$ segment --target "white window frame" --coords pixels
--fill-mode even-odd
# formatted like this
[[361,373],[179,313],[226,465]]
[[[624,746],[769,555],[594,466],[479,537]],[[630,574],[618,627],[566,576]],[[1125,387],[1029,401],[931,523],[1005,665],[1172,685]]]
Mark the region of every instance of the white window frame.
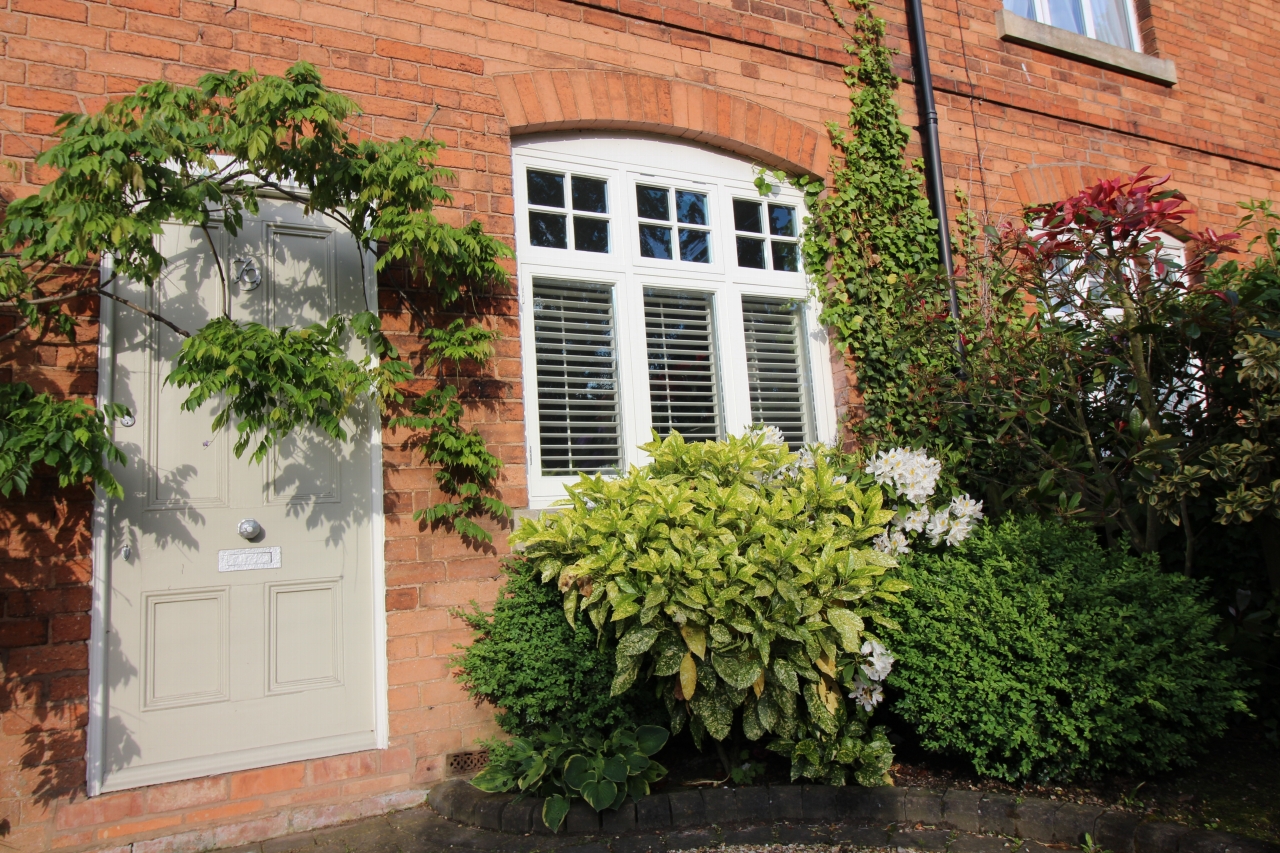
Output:
[[[1132,47],[1126,48],[1142,54],[1143,50],[1143,42],[1139,26],[1135,0],[1124,0],[1128,14],[1129,29]],[[1085,30],[1084,36],[1099,41],[1094,22],[1095,18],[1093,12],[1093,0],[1080,0],[1083,10]],[[1049,11],[1049,0],[1030,0],[1035,14],[1034,20],[1045,25],[1065,29],[1053,23]],[[1127,49],[1120,46],[1112,45],[1120,49]]]
[[[602,133],[529,136],[513,146],[513,191],[515,202],[517,277],[522,335],[522,364],[530,509],[546,508],[564,496],[564,487],[579,477],[542,475],[532,288],[535,278],[588,281],[612,287],[623,469],[648,461],[638,445],[650,441],[651,419],[643,296],[646,287],[711,293],[714,334],[723,429],[729,434],[739,434],[752,423],[741,300],[744,295],[796,301],[800,306],[803,358],[807,380],[813,441],[833,442],[839,433],[828,339],[818,320],[821,308],[804,273],[737,267],[732,200],[736,198],[795,206],[798,228],[805,214],[803,194],[789,186],[775,187],[767,198],[759,195],[750,161],[683,141]],[[528,237],[526,172],[528,168],[606,178],[611,226],[609,255],[532,246]],[[635,192],[637,183],[706,192],[711,236],[711,263],[641,258]],[[679,257],[673,210],[673,251]]]

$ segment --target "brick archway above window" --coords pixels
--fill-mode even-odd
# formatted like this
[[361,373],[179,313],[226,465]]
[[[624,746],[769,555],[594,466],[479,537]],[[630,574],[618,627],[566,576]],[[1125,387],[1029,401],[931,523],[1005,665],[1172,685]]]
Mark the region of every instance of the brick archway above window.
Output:
[[[1031,166],[1014,172],[1012,178],[1019,201],[1024,205],[1035,205],[1049,203],[1070,197],[1101,180],[1121,175],[1132,175],[1136,170],[1107,169],[1085,164],[1060,163]],[[1170,226],[1168,232],[1179,239],[1188,239],[1192,232],[1200,230],[1193,203],[1183,203],[1191,211],[1181,226]],[[1162,176],[1161,172],[1153,169],[1151,174]],[[1176,188],[1176,179],[1170,183]]]
[[624,72],[593,70],[565,70],[498,74],[493,77],[512,135],[550,131],[583,129],[645,132],[687,139],[730,151],[789,172],[826,176],[831,150],[827,136],[772,109],[723,91],[679,80]]

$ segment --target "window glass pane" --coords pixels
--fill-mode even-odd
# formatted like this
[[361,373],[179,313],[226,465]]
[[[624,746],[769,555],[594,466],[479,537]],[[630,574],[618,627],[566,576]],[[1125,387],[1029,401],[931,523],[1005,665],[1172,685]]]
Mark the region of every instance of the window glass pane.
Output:
[[669,197],[668,191],[664,188],[637,186],[637,207],[639,216],[643,218],[662,220],[670,220]]
[[564,189],[564,175],[532,170],[527,171],[527,186],[529,203],[534,205],[564,208],[565,204]]
[[530,241],[533,246],[567,249],[567,228],[565,215],[536,211],[529,211]]
[[648,347],[650,401],[654,429],[663,437],[674,430],[689,440],[714,440],[721,435],[711,299],[707,294],[688,294],[647,288],[644,299],[646,332]]
[[680,256],[683,261],[702,263],[710,263],[709,232],[680,228],[679,232]]
[[1086,34],[1083,12],[1080,0],[1048,0],[1050,23],[1054,26],[1066,29],[1079,34]]
[[734,199],[733,205],[735,230],[756,233],[762,233],[761,210],[762,204],[739,199]]
[[607,213],[606,181],[597,179],[572,176],[572,201],[574,210],[586,212]]
[[799,449],[811,436],[808,394],[800,330],[800,310],[790,302],[744,296],[742,301],[747,357],[749,390],[753,423],[762,423],[778,427],[793,450]]
[[645,257],[669,260],[673,258],[671,243],[671,231],[669,227],[641,224],[639,228],[641,255]]
[[738,266],[748,268],[765,269],[765,240],[741,236],[737,236],[736,240],[737,246],[737,256]]
[[608,220],[574,216],[574,241],[575,249],[582,251],[605,253],[609,253]]
[[796,232],[795,211],[793,207],[769,204],[770,234],[777,236],[795,237]]
[[1004,0],[1004,8],[1013,13],[1032,20],[1036,20],[1034,0]]
[[706,194],[683,191],[676,191],[677,220],[682,223],[696,225],[708,225],[707,210],[707,198]]
[[610,288],[584,283],[534,279],[533,302],[541,466],[543,475],[559,475],[617,469],[622,455],[612,302]]
[[798,252],[796,243],[775,242],[771,245],[774,270],[794,272],[798,271]]
[[1136,49],[1132,42],[1128,6],[1128,0],[1092,0],[1093,21],[1096,38],[1113,45],[1130,50]]

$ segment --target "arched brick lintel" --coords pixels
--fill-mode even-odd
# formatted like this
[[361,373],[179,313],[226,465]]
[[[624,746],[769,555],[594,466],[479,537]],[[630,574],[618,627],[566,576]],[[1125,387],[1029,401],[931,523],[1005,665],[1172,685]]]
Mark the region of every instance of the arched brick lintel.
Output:
[[[1016,171],[1011,176],[1020,202],[1024,205],[1036,205],[1050,203],[1070,197],[1082,190],[1102,180],[1119,176],[1130,176],[1134,173],[1102,168],[1094,165],[1071,163],[1057,163],[1030,166]],[[1181,226],[1169,226],[1169,234],[1186,241],[1199,229],[1198,218],[1193,204],[1186,202],[1183,207],[1190,211]],[[1150,173],[1159,177],[1162,173],[1153,168]],[[1170,183],[1176,188],[1176,180]]]
[[672,136],[712,145],[793,174],[827,175],[831,148],[825,132],[819,132],[772,109],[716,89],[679,80],[625,72],[596,70],[568,70],[504,73],[493,77],[512,135],[573,129],[623,130]]

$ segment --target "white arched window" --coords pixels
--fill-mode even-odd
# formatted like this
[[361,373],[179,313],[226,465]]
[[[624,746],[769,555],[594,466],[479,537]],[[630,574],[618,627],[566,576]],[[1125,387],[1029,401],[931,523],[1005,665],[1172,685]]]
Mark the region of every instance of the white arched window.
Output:
[[804,214],[802,194],[789,187],[777,187],[765,198],[756,190],[752,162],[690,143],[592,133],[529,138],[514,149],[514,185],[531,507],[543,507],[563,496],[563,486],[582,472],[613,472],[646,461],[636,446],[676,429],[689,440],[721,438],[759,422],[779,427],[792,445],[835,439],[836,424],[827,341],[799,259],[799,233]]

